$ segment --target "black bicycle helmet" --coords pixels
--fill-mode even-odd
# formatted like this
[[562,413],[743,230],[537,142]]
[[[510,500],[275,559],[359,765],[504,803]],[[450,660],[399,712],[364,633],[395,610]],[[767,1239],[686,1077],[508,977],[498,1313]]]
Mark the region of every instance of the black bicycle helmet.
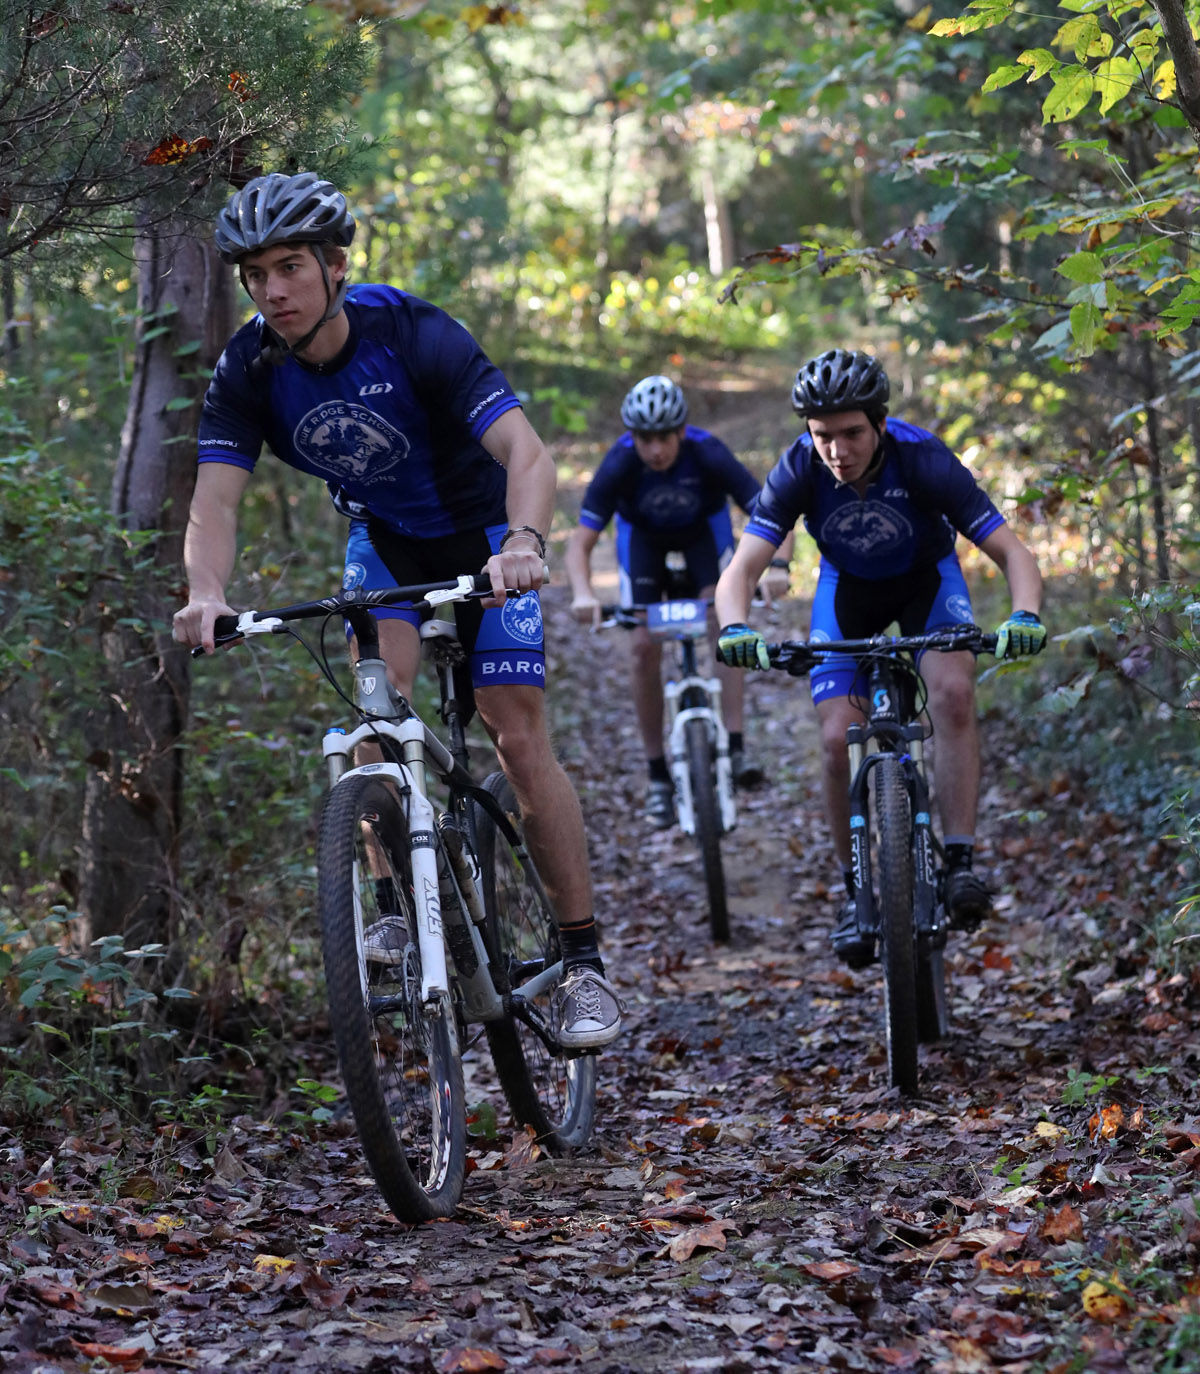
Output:
[[253,179],[233,195],[217,216],[214,233],[217,249],[224,260],[233,264],[245,255],[279,244],[290,242],[330,243],[347,248],[353,239],[356,226],[343,194],[329,182],[308,171],[291,175],[273,173]]
[[802,417],[861,410],[875,423],[885,412],[890,393],[889,379],[878,360],[863,352],[834,348],[805,363],[796,375],[791,397],[793,409]]
[[688,410],[686,400],[680,387],[666,376],[654,375],[640,380],[627,394],[621,406],[621,421],[631,431],[659,433],[675,430],[686,421]]

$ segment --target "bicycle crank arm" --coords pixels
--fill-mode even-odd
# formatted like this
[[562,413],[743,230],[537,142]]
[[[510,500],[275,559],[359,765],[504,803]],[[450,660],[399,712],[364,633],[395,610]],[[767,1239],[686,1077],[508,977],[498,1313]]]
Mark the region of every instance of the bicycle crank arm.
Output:
[[561,1045],[546,1019],[537,1008],[518,993],[505,996],[505,1009],[507,1013],[527,1027],[536,1035],[550,1053],[555,1056],[574,1057],[581,1053],[591,1053],[592,1051],[577,1051]]

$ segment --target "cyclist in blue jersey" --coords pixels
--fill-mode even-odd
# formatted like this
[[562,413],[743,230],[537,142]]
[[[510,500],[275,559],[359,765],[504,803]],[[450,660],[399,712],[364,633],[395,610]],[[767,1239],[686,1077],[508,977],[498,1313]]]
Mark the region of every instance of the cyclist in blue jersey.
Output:
[[[958,533],[972,540],[1005,574],[1013,611],[998,628],[997,658],[1039,653],[1047,635],[1039,617],[1043,585],[1036,561],[959,459],[933,434],[887,415],[890,382],[876,358],[837,348],[807,362],[796,375],[791,404],[808,425],[770,474],[734,557],[718,583],[714,602],[720,621],[719,652],[726,663],[755,669],[769,666],[763,637],[746,624],[754,584],[784,536],[802,518],[822,554],[809,637],[820,640],[869,637],[898,620],[902,633],[911,634],[973,620],[970,598],[954,549]],[[990,892],[971,866],[981,773],[972,654],[928,654],[921,664],[936,741],[934,775],[946,851],[944,894],[952,925],[972,930],[991,910]],[[825,803],[849,895],[833,933],[834,950],[851,966],[861,967],[875,956],[862,941],[855,922],[850,852],[846,727],[863,716],[850,701],[854,663],[834,660],[811,673],[811,691],[821,728]]]
[[[749,515],[759,491],[759,482],[719,438],[687,423],[688,406],[681,388],[668,377],[654,374],[639,381],[624,398],[620,416],[627,430],[605,455],[584,496],[578,525],[568,543],[566,566],[573,594],[572,612],[583,623],[596,623],[600,607],[592,587],[591,556],[602,532],[615,515],[621,605],[642,606],[662,600],[667,581],[667,556],[674,553],[684,557],[692,596],[710,598],[719,574],[732,555],[734,539],[728,504],[730,497]],[[661,675],[662,644],[641,625],[631,633],[631,659],[633,700],[648,767],[645,815],[650,824],[662,828],[674,821],[673,785],[664,752],[664,705]],[[762,771],[746,756],[743,734],[743,680],[741,674],[718,664],[725,722],[730,735],[730,758],[735,784],[749,788],[762,780]],[[785,548],[772,558],[768,593],[786,591],[790,535]]]
[[[565,973],[554,999],[560,1040],[573,1049],[607,1044],[620,1030],[620,1005],[599,957],[582,814],[574,789],[552,752],[545,714],[543,628],[539,596],[556,485],[556,468],[507,381],[464,328],[435,306],[388,285],[348,285],[346,273],[355,224],[341,191],[310,173],[256,177],[233,195],[218,217],[214,236],[222,258],[233,264],[259,313],[230,340],[214,372],[199,424],[199,463],[185,540],[189,603],[175,615],[175,638],[212,652],[216,616],[231,613],[224,589],[234,567],[238,506],[265,443],[280,460],[326,481],[335,506],[349,521],[344,587],[376,587],[441,580],[477,568],[490,574],[495,596],[458,609],[459,634],[469,653],[476,705],[519,804],[530,847],[559,917]],[[420,657],[417,617],[404,608],[381,612],[381,648],[396,688],[410,696]],[[389,958],[382,930],[368,949],[368,957]],[[518,588],[520,597],[505,599],[504,588]]]

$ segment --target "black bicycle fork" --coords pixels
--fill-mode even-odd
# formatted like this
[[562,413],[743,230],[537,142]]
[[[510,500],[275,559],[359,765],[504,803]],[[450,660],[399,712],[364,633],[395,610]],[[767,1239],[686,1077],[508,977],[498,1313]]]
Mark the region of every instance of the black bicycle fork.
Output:
[[[870,853],[869,784],[871,770],[886,756],[899,760],[910,801],[913,857],[913,922],[919,957],[945,946],[947,932],[937,894],[935,847],[930,807],[930,794],[923,767],[924,730],[920,722],[903,723],[894,679],[879,670],[872,670],[870,685],[870,713],[868,723],[849,725],[846,736],[852,777],[849,789],[851,864],[858,929],[874,939],[879,935],[878,911],[874,902]],[[868,741],[877,740],[881,751],[867,753]]]

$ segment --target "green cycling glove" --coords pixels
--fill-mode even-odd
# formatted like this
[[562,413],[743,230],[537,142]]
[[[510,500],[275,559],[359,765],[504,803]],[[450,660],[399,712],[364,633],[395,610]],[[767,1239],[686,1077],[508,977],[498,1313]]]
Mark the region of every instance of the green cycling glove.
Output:
[[725,626],[720,630],[717,645],[719,659],[728,666],[752,669],[769,669],[771,665],[766,642],[761,634],[741,622]]
[[1022,656],[1038,654],[1044,647],[1047,633],[1038,615],[1029,611],[1016,611],[998,627],[995,659],[1014,659]]

